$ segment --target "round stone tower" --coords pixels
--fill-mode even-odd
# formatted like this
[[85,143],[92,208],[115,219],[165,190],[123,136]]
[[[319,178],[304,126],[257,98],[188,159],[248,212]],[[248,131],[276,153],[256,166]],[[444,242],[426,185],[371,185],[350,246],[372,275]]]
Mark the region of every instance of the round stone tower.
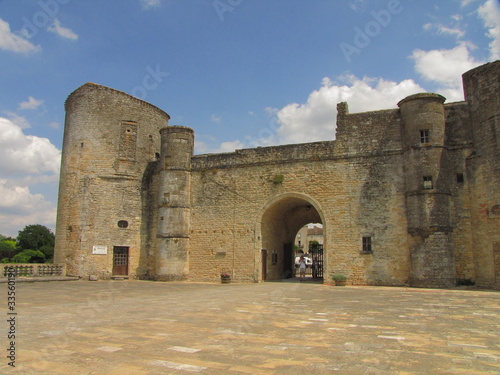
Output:
[[397,103],[400,108],[404,156],[406,209],[407,213],[410,259],[410,282],[412,286],[441,287],[450,287],[454,285],[455,279],[453,252],[451,237],[452,229],[450,211],[450,177],[447,148],[445,144],[445,123],[444,104],[445,98],[440,95],[432,93],[420,93],[408,97]]
[[155,279],[168,281],[183,280],[187,278],[189,271],[189,254],[190,206],[190,169],[194,146],[194,133],[191,128],[180,126],[172,126],[161,129],[161,166],[159,186],[158,223]]
[[109,278],[115,275],[122,277],[137,277],[146,275],[154,263],[154,257],[148,257],[146,250],[154,245],[155,217],[151,215],[149,189],[150,178],[160,151],[160,137],[159,130],[168,125],[169,115],[154,106],[120,91],[88,82],[70,94],[65,104],[66,112],[60,180],[54,263],[65,263],[67,275],[87,277],[93,275],[99,278]]
[[500,59],[470,70],[463,75],[465,98],[470,113],[474,152],[466,159],[466,171],[470,200],[470,214],[473,225],[472,236],[472,243],[476,273],[475,285],[488,288],[500,288],[500,190],[497,186],[500,186]]

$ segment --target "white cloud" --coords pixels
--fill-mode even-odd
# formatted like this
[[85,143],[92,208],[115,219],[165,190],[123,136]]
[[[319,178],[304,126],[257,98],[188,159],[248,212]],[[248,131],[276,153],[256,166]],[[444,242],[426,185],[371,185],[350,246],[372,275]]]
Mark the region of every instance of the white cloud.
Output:
[[48,139],[24,134],[21,128],[9,119],[0,118],[0,233],[16,237],[18,231],[27,225],[34,224],[42,224],[54,229],[56,217],[56,204],[47,199],[43,194],[35,194],[30,191],[30,187],[49,185],[56,185],[58,180],[60,160],[60,152]]
[[476,0],[461,0],[461,7],[465,7],[469,5],[470,4]]
[[450,101],[463,100],[463,93],[461,76],[465,72],[484,63],[481,61],[476,61],[468,49],[473,47],[469,44],[465,43],[461,43],[452,49],[444,49],[425,51],[418,49],[414,50],[411,57],[415,62],[415,69],[425,80],[436,83],[440,86],[438,90],[441,93]]
[[487,0],[478,10],[478,15],[483,21],[484,25],[488,30],[486,34],[492,40],[489,45],[490,49],[490,60],[495,60],[500,58],[500,7],[496,0]]
[[19,105],[19,109],[24,110],[31,110],[36,109],[45,102],[42,100],[38,100],[30,96],[29,96],[28,100],[20,103]]
[[433,32],[439,35],[450,36],[460,40],[466,35],[466,27],[462,23],[464,17],[460,14],[451,14],[447,20],[443,21],[439,20],[436,16],[431,17],[436,21],[424,24],[422,28],[424,31]]
[[54,20],[53,25],[47,28],[48,31],[56,34],[64,38],[72,40],[76,40],[78,39],[78,35],[71,30],[71,29],[63,27],[60,22],[57,18],[54,18]]
[[28,186],[21,186],[13,183],[5,179],[0,179],[0,205],[3,213],[7,212],[19,214],[28,214],[41,204],[46,208],[49,204],[45,200],[43,194],[31,194]]
[[19,230],[28,225],[35,224],[40,224],[45,225],[53,229],[56,221],[56,204],[46,200],[42,194],[32,194],[27,186],[14,184],[4,179],[0,179],[0,234],[16,237]]
[[[459,27],[451,27],[438,23],[432,24],[434,23],[425,23],[422,28],[426,31],[436,30],[436,33],[442,35],[449,35],[457,38],[458,39],[463,38],[465,35],[465,31],[460,29]],[[457,19],[454,20],[458,21]]]
[[212,153],[219,153],[232,152],[237,149],[241,149],[251,147],[247,144],[245,144],[238,140],[224,142],[219,145],[215,148],[203,141],[195,140],[195,152],[198,156],[199,154]]
[[237,140],[234,141],[224,142],[223,142],[215,152],[219,153],[230,152],[231,152],[237,149],[242,149],[246,147],[241,141]]
[[17,114],[13,112],[7,111],[3,112],[9,117],[9,120],[20,128],[23,129],[31,128],[31,126],[28,120],[24,117]]
[[211,121],[215,123],[220,123],[222,118],[222,116],[218,116],[214,114],[212,114],[211,117]]
[[161,6],[161,0],[140,0],[142,5],[144,9],[148,9],[155,8]]
[[278,122],[280,126],[278,130],[278,142],[281,144],[333,139],[335,134],[337,109],[337,103],[347,101],[351,112],[361,112],[396,107],[398,101],[407,96],[425,90],[412,80],[405,80],[398,83],[380,78],[366,78],[360,79],[352,75],[341,77],[348,83],[343,85],[334,84],[327,77],[323,81],[323,86],[310,94],[306,104],[290,104],[281,109],[277,113]]
[[23,134],[22,129],[12,121],[4,118],[0,118],[0,176],[10,176],[24,174],[39,174],[48,173],[59,174],[59,169],[61,152],[47,139]]
[[1,19],[0,20],[0,49],[11,51],[19,53],[24,53],[37,52],[41,50],[41,47],[33,45],[32,43],[18,35],[11,32],[9,23]]
[[404,80],[400,82],[389,81],[381,78],[366,78],[360,79],[353,75],[347,75],[340,78],[344,84],[335,84],[328,78],[324,78],[321,87],[310,94],[305,104],[293,103],[280,109],[267,107],[265,111],[270,119],[267,125],[261,129],[255,136],[249,136],[242,140],[237,140],[223,143],[215,149],[209,147],[203,142],[198,142],[196,148],[198,152],[229,152],[237,149],[253,147],[327,140],[333,140],[335,136],[337,106],[339,102],[348,101],[350,112],[361,112],[396,107],[398,102],[406,96],[425,90],[412,80]]
[[457,38],[461,38],[465,36],[465,31],[458,29],[460,28],[455,28],[449,27],[442,25],[438,25],[438,33],[441,34],[445,35],[449,35],[453,36]]

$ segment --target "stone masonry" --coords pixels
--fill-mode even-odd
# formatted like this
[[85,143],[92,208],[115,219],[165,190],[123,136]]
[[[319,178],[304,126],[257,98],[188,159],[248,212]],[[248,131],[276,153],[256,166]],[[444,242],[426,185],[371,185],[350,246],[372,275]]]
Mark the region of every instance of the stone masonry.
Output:
[[422,287],[450,287],[465,282],[488,288],[500,288],[500,60],[476,68],[463,75],[465,101],[444,104],[445,98],[435,93],[420,93],[402,99],[395,109],[350,114],[347,103],[338,103],[336,140],[310,143],[237,150],[233,153],[193,155],[194,133],[191,128],[168,125],[169,116],[157,107],[119,91],[91,83],[85,84],[72,93],[66,101],[66,118],[56,234],[55,263],[66,263],[67,275],[107,279],[115,276],[172,281],[181,280],[218,282],[222,272],[229,273],[235,282],[255,282],[285,278],[291,275],[294,238],[300,228],[307,223],[322,223],[324,228],[324,281],[328,282],[333,274],[346,274],[350,285],[408,285]]

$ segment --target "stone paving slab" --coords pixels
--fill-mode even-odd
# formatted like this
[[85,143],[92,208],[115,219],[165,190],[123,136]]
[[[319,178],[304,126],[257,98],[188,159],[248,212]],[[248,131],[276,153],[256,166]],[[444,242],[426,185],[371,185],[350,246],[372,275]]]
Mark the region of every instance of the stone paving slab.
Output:
[[[15,368],[8,366],[9,359],[2,355],[0,374],[138,374],[302,374],[500,374],[500,295],[497,291],[443,290],[379,287],[337,287],[310,283],[210,284],[130,281],[81,281],[50,283],[22,283],[16,285],[16,309]],[[7,285],[3,284],[0,315],[7,321]],[[8,352],[8,330],[6,326],[1,332],[4,353]]]

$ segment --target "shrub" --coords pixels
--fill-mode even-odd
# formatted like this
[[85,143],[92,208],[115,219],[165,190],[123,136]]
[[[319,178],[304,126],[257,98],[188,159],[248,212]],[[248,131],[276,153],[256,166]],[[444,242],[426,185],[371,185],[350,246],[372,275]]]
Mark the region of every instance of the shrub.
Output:
[[10,263],[44,263],[45,259],[45,254],[38,250],[34,250],[26,249],[17,254],[13,257],[10,259]]

